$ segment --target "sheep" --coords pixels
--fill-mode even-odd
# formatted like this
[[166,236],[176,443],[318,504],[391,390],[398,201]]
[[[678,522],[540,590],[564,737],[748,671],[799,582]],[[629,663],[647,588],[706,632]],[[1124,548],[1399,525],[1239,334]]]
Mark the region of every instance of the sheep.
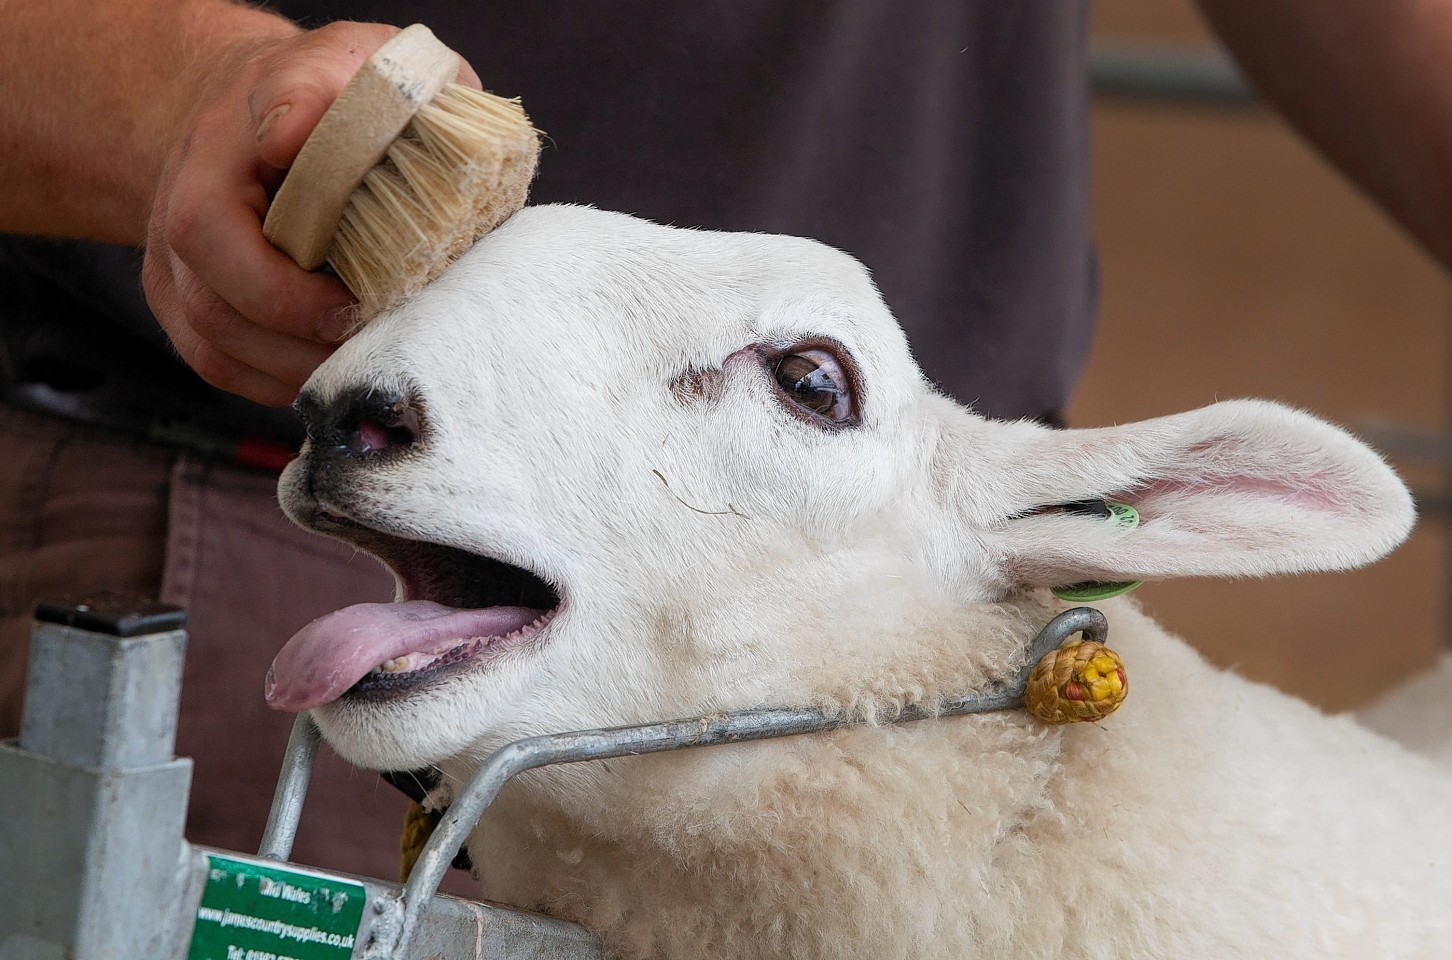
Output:
[[1448,710],[1447,691],[1452,688],[1452,654],[1443,654],[1431,668],[1407,680],[1359,710],[1356,715],[1358,720],[1371,729],[1395,740],[1414,752],[1432,759],[1448,770],[1452,770],[1452,710]]
[[[1213,667],[1124,597],[1100,603],[1133,687],[1124,708],[1098,725],[1046,726],[1021,709],[892,725],[902,706],[985,688],[1020,669],[1029,637],[1066,604],[1049,591],[1067,583],[1342,569],[1372,561],[1401,542],[1414,520],[1407,490],[1377,455],[1339,429],[1280,405],[1244,400],[1114,428],[1071,430],[982,418],[931,388],[864,268],[849,256],[807,239],[675,229],[587,207],[530,207],[477,245],[426,291],[365,327],[314,374],[299,401],[311,442],[280,480],[283,508],[301,526],[360,546],[395,571],[398,602],[348,608],[309,624],[279,652],[266,691],[273,708],[311,711],[331,746],[355,764],[385,771],[436,765],[445,777],[430,801],[441,806],[488,752],[519,737],[761,706],[814,705],[871,721],[831,733],[533,771],[505,790],[467,842],[486,898],[584,924],[619,958],[995,957],[1000,958],[1446,956],[1452,925],[1452,777],[1359,725]],[[1142,520],[1132,531],[1069,505],[1098,499],[1132,505]]]

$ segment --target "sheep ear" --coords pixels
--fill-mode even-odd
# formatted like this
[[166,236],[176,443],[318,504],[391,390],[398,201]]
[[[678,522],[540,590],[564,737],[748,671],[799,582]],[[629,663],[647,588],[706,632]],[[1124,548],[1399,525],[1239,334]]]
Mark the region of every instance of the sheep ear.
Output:
[[[1112,428],[1058,431],[1028,423],[1001,423],[963,415],[946,431],[941,464],[955,508],[990,552],[1004,579],[1017,585],[1056,586],[1090,580],[1116,581],[1202,575],[1251,575],[1351,568],[1379,558],[1405,539],[1414,521],[1414,507],[1405,486],[1379,456],[1347,433],[1306,414],[1264,401],[1221,402],[1198,411]],[[1062,505],[1097,499],[1127,504],[1139,512],[1139,525],[1133,529]]]

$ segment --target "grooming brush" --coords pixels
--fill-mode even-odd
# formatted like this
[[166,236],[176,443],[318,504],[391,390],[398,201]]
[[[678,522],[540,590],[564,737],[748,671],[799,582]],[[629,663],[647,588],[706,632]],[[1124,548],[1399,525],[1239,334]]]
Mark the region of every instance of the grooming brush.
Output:
[[359,324],[422,288],[473,243],[523,206],[539,153],[538,135],[519,103],[453,83],[461,59],[419,23],[397,33],[366,61],[313,129],[273,200],[264,223],[264,235],[307,271],[328,263],[358,299]]

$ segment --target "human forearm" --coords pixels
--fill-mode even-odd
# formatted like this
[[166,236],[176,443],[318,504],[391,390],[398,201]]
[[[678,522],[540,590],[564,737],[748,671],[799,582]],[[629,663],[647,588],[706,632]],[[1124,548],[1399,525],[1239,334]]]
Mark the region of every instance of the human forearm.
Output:
[[272,40],[298,31],[284,18],[221,0],[71,0],[41,3],[24,0],[0,0],[0,17],[7,26],[0,33],[0,105],[0,230],[138,244],[145,238],[147,211],[167,156],[184,129],[185,120],[208,83],[234,69],[237,61]]
[[1452,268],[1452,8],[1439,0],[1200,0],[1201,8],[1258,89],[1311,142],[1401,222],[1444,265]]
[[53,0],[54,11],[33,0],[0,0],[0,107],[0,230],[145,245],[141,282],[153,313],[183,361],[210,383],[266,404],[285,405],[347,330],[350,294],[333,276],[303,271],[262,236],[261,226],[272,194],[318,119],[360,65],[396,28],[387,25],[339,22],[306,33],[274,15],[222,0]]

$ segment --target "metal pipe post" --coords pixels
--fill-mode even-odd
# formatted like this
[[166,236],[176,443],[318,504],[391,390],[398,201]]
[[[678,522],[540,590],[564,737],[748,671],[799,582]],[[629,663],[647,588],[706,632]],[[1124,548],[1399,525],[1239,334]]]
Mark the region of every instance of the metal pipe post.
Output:
[[0,745],[0,888],[0,957],[4,960],[106,960],[125,957],[166,958],[176,956],[175,932],[161,919],[174,913],[185,883],[187,850],[183,834],[192,762],[173,757],[186,618],[180,609],[108,597],[75,604],[41,604],[33,634],[20,740]]

